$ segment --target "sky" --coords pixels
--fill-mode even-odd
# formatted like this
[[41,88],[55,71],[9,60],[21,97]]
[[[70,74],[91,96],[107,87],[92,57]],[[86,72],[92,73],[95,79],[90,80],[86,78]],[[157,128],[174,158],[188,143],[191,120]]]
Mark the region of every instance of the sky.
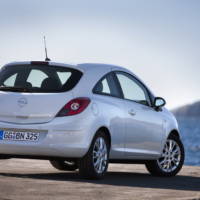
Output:
[[166,106],[170,109],[200,100],[200,11],[200,0],[96,0],[19,0],[15,1],[11,0],[0,0],[0,66],[13,61],[36,60],[44,60],[44,55],[43,36],[45,35],[47,40],[48,56],[54,61],[68,63],[83,63],[88,62],[113,64],[123,66],[131,70],[143,80],[151,89],[156,96],[161,96],[165,98],[167,102]]

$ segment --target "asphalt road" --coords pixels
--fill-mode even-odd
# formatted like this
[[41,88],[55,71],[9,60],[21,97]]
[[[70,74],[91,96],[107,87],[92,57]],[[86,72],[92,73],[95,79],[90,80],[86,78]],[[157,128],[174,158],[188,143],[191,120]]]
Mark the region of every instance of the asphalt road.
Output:
[[130,165],[126,164],[122,165],[110,165],[109,170],[104,180],[96,181],[85,180],[80,178],[77,172],[62,172],[55,169],[50,165],[48,161],[34,160],[11,159],[9,160],[0,160],[0,200],[27,200],[31,199],[38,200],[75,200],[79,199],[84,200],[101,200],[105,199],[114,200],[124,199],[122,200],[145,199],[167,199],[200,200],[200,167],[191,167],[185,166],[178,176],[171,178],[165,178],[153,177],[149,175],[143,165]]

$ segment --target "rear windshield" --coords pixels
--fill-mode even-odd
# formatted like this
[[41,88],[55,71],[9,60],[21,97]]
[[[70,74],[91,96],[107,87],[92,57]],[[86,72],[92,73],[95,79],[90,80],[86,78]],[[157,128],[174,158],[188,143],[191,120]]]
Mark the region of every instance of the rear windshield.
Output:
[[3,67],[0,71],[0,90],[8,91],[21,92],[31,92],[47,93],[62,92],[71,90],[79,81],[83,73],[75,69],[64,67],[53,66],[45,65],[8,65]]

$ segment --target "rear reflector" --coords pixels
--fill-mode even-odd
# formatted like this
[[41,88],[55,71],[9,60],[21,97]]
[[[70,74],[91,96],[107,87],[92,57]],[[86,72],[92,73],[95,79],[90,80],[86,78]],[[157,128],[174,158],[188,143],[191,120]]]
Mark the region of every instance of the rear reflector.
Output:
[[78,114],[82,112],[86,109],[90,102],[90,99],[85,97],[79,97],[81,98],[77,98],[70,101],[62,108],[56,116],[57,117],[71,116],[74,115]]

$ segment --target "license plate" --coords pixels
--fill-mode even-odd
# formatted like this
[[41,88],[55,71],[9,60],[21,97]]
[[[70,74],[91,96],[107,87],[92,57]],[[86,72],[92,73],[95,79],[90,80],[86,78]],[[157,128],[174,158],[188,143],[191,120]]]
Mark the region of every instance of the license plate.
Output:
[[4,130],[0,130],[0,140],[18,141],[38,141],[39,137],[39,133],[19,131],[14,131]]

